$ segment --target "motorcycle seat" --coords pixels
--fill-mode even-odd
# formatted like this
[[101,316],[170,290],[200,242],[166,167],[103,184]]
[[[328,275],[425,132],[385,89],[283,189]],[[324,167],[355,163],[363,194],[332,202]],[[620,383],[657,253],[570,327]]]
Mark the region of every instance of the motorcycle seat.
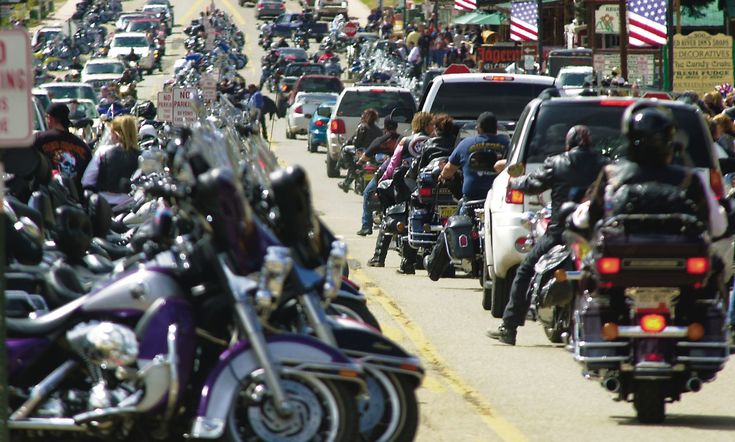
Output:
[[[110,259],[115,260],[128,256],[132,252],[127,247],[123,245],[119,245],[106,239],[100,238],[94,238],[92,242],[97,246],[106,252]],[[123,238],[119,238],[121,242]]]
[[77,311],[86,300],[87,296],[83,296],[79,298],[37,318],[6,318],[6,323],[7,331],[9,336],[44,336],[50,334],[59,329],[69,322]]

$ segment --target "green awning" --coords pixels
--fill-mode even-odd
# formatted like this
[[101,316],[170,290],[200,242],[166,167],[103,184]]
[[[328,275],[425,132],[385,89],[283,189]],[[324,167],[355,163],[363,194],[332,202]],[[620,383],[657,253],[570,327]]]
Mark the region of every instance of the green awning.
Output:
[[473,12],[467,13],[455,18],[454,21],[455,24],[470,24],[473,19],[477,18],[477,16],[485,15],[481,12],[475,11]]
[[[681,27],[720,27],[724,26],[724,12],[719,9],[717,0],[714,0],[704,8],[698,10],[703,15],[695,17],[687,13],[686,9],[682,8],[681,21]],[[731,7],[731,2],[729,0],[727,5],[728,11]]]
[[475,11],[458,17],[454,19],[454,24],[491,25],[497,25],[506,24],[507,22],[505,15],[500,13],[486,13]]

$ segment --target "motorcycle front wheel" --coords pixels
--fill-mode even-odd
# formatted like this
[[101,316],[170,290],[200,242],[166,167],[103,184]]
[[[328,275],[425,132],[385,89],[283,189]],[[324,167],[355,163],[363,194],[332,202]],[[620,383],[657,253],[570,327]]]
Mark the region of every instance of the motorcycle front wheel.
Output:
[[418,424],[418,404],[414,389],[406,378],[371,368],[366,368],[366,379],[368,391],[368,398],[358,401],[358,406],[360,413],[360,434],[364,441],[386,442],[391,441],[410,441],[414,439]]
[[279,442],[305,442],[317,440],[321,441],[344,442],[358,440],[358,415],[354,393],[344,384],[325,381],[315,377],[298,374],[281,375],[281,381],[286,394],[293,408],[293,413],[289,416],[282,416],[278,412],[271,396],[267,394],[259,400],[254,399],[265,385],[261,382],[252,378],[246,380],[242,383],[229,412],[223,440],[230,442],[243,442],[257,440]]

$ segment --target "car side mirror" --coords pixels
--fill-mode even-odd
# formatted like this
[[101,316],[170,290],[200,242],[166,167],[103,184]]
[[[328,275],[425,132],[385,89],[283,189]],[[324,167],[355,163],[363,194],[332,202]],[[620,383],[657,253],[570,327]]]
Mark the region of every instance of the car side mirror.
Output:
[[508,173],[510,177],[517,177],[522,176],[525,172],[525,167],[523,163],[517,163],[508,167]]

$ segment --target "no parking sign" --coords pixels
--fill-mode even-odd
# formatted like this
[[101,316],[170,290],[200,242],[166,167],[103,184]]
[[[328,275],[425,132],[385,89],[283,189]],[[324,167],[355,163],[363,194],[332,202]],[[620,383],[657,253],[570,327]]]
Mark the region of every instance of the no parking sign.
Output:
[[33,85],[31,70],[31,52],[29,35],[24,30],[0,30],[0,147],[27,147],[32,143],[33,135],[33,110],[31,92]]

